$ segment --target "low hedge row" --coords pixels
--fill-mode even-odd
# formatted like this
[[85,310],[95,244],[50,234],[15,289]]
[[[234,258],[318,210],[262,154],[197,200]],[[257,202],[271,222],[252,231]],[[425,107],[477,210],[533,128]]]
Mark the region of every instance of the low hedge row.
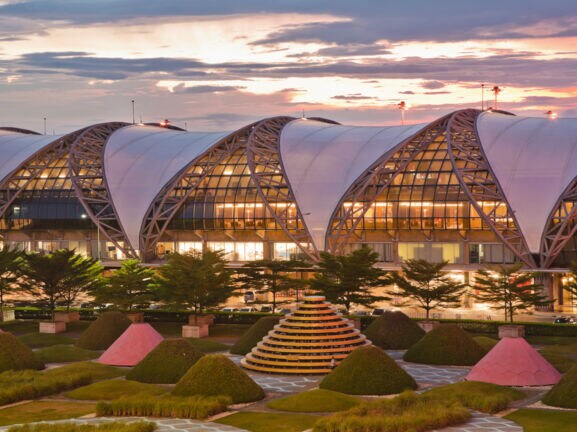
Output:
[[14,426],[8,429],[8,432],[152,432],[157,429],[155,424],[150,422],[138,421],[140,422],[128,423],[113,422],[97,425],[70,423],[61,423],[47,424],[45,423],[32,425],[30,424],[18,426]]
[[231,401],[229,397],[220,396],[212,397],[195,396],[189,397],[177,397],[167,395],[155,398],[148,396],[137,396],[122,398],[109,402],[99,402],[96,408],[97,416],[140,416],[163,417],[195,419],[202,420],[226,410]]
[[4,405],[24,400],[34,399],[89,384],[92,380],[91,372],[80,372],[72,373],[68,371],[61,372],[57,368],[43,373],[31,370],[17,371],[7,371],[0,374],[0,405]]

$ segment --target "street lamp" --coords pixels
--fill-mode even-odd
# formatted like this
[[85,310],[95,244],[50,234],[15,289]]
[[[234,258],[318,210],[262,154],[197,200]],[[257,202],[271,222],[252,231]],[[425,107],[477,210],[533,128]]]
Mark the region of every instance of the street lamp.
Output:
[[402,101],[397,104],[397,108],[400,110],[401,114],[401,124],[404,125],[405,119],[405,111],[409,109],[410,107],[410,105],[404,101]]
[[499,94],[502,90],[499,86],[495,85],[492,90],[494,94],[494,109],[497,110],[498,110],[498,96]]
[[546,113],[549,119],[556,119],[557,117],[557,113],[556,113],[551,110],[547,111]]

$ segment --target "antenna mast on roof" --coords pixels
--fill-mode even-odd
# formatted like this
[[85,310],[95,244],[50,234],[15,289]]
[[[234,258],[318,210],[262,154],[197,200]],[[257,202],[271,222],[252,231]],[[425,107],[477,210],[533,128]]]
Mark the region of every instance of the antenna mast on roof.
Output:
[[502,90],[499,86],[495,85],[492,90],[494,94],[494,110],[498,110],[498,96],[499,94]]

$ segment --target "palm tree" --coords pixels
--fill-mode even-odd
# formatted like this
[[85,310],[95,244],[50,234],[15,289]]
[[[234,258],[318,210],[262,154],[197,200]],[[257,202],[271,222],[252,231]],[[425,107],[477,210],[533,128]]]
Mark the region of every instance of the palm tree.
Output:
[[44,255],[36,253],[26,255],[26,264],[23,270],[26,277],[26,286],[30,292],[48,300],[51,315],[53,320],[57,301],[65,304],[68,310],[73,302],[80,293],[93,291],[98,284],[102,283],[101,274],[103,269],[96,259],[76,254],[74,250],[62,249],[49,254]]

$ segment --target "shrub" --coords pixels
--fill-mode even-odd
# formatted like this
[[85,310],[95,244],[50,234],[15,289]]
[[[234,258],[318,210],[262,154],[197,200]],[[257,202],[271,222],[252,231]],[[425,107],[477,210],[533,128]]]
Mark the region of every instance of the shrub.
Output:
[[561,379],[561,380],[546,393],[542,400],[542,402],[548,405],[565,408],[577,409],[577,365],[571,368]]
[[67,371],[59,371],[57,368],[43,373],[31,370],[15,371],[7,371],[0,374],[0,405],[3,405],[23,400],[32,399],[57,393],[66,390],[91,383],[91,375],[87,372],[81,372],[71,373]]
[[391,312],[387,311],[371,323],[364,332],[368,339],[375,345],[383,349],[392,349],[394,350],[407,349],[421,339],[426,333],[421,329],[417,323],[401,312]]
[[30,348],[25,345],[10,333],[0,333],[0,372],[11,370],[37,369],[41,369],[45,366],[36,359]]
[[68,337],[58,334],[33,333],[29,333],[19,336],[18,338],[20,341],[31,348],[40,348],[47,347],[55,345],[69,345],[74,343],[74,340]]
[[136,395],[136,396],[123,398],[108,402],[98,402],[96,410],[98,416],[136,416],[169,417],[196,419],[202,420],[226,410],[228,406],[231,402],[230,398],[222,396],[210,397],[195,396],[189,397],[176,397],[167,395],[156,398]]
[[408,391],[392,399],[380,399],[369,402],[365,402],[351,410],[339,413],[323,418],[316,423],[313,429],[314,432],[363,432],[368,431],[391,432],[421,432],[435,429],[441,429],[452,425],[461,424],[469,420],[471,415],[468,409],[457,403],[438,401],[418,396],[412,392]]
[[169,339],[162,342],[128,373],[125,378],[145,383],[156,383],[173,384],[179,381],[190,368],[193,365],[204,355],[197,351],[193,346],[183,339]]
[[399,393],[407,389],[415,389],[417,385],[414,379],[380,348],[373,346],[356,348],[349,356],[321,381],[319,387],[347,394],[368,395],[382,395]]
[[275,325],[279,323],[280,317],[276,316],[267,316],[261,318],[248,329],[237,341],[230,350],[231,354],[245,355],[251,351],[257,344],[259,342],[267,335],[269,331],[273,329]]
[[508,406],[510,402],[524,398],[525,394],[519,390],[488,383],[470,381],[466,381],[434,388],[423,394],[427,397],[440,400],[449,400],[460,403],[468,408],[483,412],[493,414],[505,410]]
[[46,424],[46,423],[31,425],[14,426],[8,429],[8,432],[152,432],[156,430],[156,426],[154,423],[139,421],[140,422],[126,423],[113,422],[96,425],[69,423]]
[[55,363],[72,362],[90,360],[98,357],[98,353],[90,350],[86,350],[72,345],[56,345],[40,349],[34,352],[34,354],[37,360],[43,363]]
[[229,350],[229,345],[222,344],[222,343],[211,340],[195,338],[185,338],[186,341],[194,348],[198,351],[204,353],[209,353],[220,352]]
[[238,403],[249,402],[263,399],[265,395],[263,389],[257,384],[242,370],[229,359],[223,355],[215,354],[211,354],[203,357],[186,373],[176,385],[172,393],[178,396],[189,396],[196,395],[211,396],[222,395],[230,397],[233,403]]
[[444,324],[427,333],[420,341],[407,350],[404,356],[405,361],[428,364],[445,365],[475,365],[487,352],[478,344],[474,341],[470,335],[456,325]]
[[131,322],[125,315],[119,312],[105,312],[84,331],[76,342],[76,346],[86,349],[93,350],[105,350],[130,326]]
[[66,393],[67,398],[82,400],[112,400],[122,397],[145,393],[154,396],[166,393],[164,389],[155,385],[142,383],[134,381],[113,379],[94,383],[87,386],[81,387]]
[[489,351],[499,342],[498,340],[490,337],[484,336],[474,336],[473,338],[475,342],[477,342],[484,350],[488,352]]
[[274,400],[268,403],[267,407],[281,411],[298,412],[333,412],[346,410],[358,405],[361,401],[359,398],[328,390],[320,389],[315,389],[309,391]]

